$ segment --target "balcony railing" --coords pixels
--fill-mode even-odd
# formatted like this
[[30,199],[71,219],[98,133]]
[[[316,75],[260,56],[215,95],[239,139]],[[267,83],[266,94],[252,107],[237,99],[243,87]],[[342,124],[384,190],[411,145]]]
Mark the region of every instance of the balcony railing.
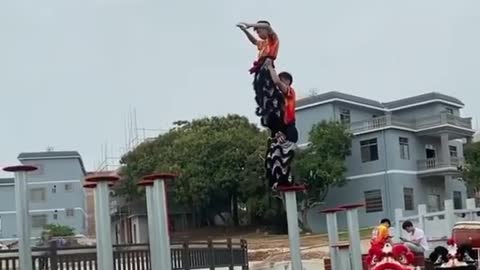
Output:
[[445,162],[439,159],[434,158],[430,159],[420,160],[417,161],[418,170],[421,171],[436,169],[449,168],[453,167],[456,168],[461,165],[463,164],[463,159],[457,158],[452,157],[451,159],[450,157],[450,162]]
[[431,128],[438,126],[447,124],[452,125],[458,127],[472,129],[471,118],[464,118],[444,113],[443,114],[432,116],[422,117],[412,120],[405,120],[401,118],[390,115],[387,115],[366,120],[351,123],[350,127],[351,133],[357,133],[380,129],[391,126],[401,127],[410,129],[415,130],[421,130]]

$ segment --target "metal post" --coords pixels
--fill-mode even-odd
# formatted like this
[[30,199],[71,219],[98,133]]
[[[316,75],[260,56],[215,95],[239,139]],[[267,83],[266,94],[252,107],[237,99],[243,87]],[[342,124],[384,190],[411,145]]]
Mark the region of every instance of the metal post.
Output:
[[176,175],[167,173],[159,173],[143,177],[143,180],[148,181],[153,181],[152,195],[152,199],[154,207],[153,210],[154,224],[156,227],[155,232],[157,240],[158,246],[160,248],[160,252],[154,255],[158,255],[160,262],[162,267],[159,269],[164,269],[168,270],[172,269],[171,256],[171,251],[168,227],[168,214],[167,209],[165,181],[176,177]]
[[16,218],[17,233],[19,240],[19,249],[18,247],[19,257],[20,269],[25,270],[32,270],[31,238],[29,211],[27,180],[27,172],[37,170],[37,168],[33,166],[23,165],[15,166],[4,168],[4,171],[9,172],[14,172],[15,176],[15,194]]
[[98,201],[96,202],[98,213],[100,219],[98,221],[100,230],[97,234],[97,242],[100,243],[102,254],[99,258],[99,269],[113,269],[113,251],[111,235],[111,226],[109,208],[109,193],[108,184],[105,182],[99,182],[95,191],[98,195],[97,196]]
[[297,207],[296,192],[305,190],[305,187],[301,186],[294,186],[290,187],[280,187],[279,190],[285,194],[285,200],[287,216],[288,228],[290,247],[292,270],[303,270],[301,257],[300,244],[299,230],[298,225],[298,212]]
[[155,210],[155,205],[153,199],[153,190],[152,192],[153,185],[153,181],[139,181],[138,185],[145,186],[147,209],[147,215],[149,238],[150,254],[153,256],[150,256],[151,260],[151,265],[152,269],[160,269],[162,268],[161,264],[162,262],[158,256],[155,256],[155,254],[161,254],[161,248],[158,243],[160,243],[158,239],[157,230],[158,226],[156,225]]
[[326,215],[326,219],[328,236],[329,243],[330,259],[332,270],[341,270],[339,263],[339,254],[337,254],[337,250],[336,246],[338,243],[338,231],[337,218],[336,213],[343,211],[343,209],[337,208],[333,208],[329,209],[326,209],[321,212]]
[[350,250],[352,266],[352,270],[362,270],[362,262],[361,247],[360,232],[358,218],[358,208],[364,206],[364,204],[354,204],[350,205],[346,205],[339,207],[346,210],[348,228],[350,244]]
[[95,204],[95,209],[96,225],[97,256],[98,266],[99,269],[112,270],[114,269],[114,264],[111,229],[111,223],[109,201],[109,183],[118,180],[119,178],[115,176],[97,176],[93,175],[84,179],[88,182],[92,182],[96,183],[94,192]]

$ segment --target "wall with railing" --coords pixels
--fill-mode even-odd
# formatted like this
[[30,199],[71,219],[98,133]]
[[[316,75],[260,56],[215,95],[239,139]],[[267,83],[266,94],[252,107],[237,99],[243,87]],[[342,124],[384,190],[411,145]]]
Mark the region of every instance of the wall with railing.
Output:
[[453,200],[445,200],[443,211],[433,212],[427,212],[427,206],[424,204],[418,205],[418,211],[417,215],[409,216],[404,216],[403,209],[395,209],[395,226],[393,230],[394,236],[398,241],[400,236],[407,237],[401,227],[404,221],[409,220],[417,227],[423,229],[428,240],[432,242],[435,241],[442,241],[451,237],[452,230],[455,223],[461,221],[480,221],[480,208],[476,208],[475,199],[466,199],[466,209],[454,209],[454,204]]
[[[215,269],[222,268],[232,270],[237,269],[248,270],[248,257],[247,244],[245,240],[235,241],[229,239],[225,241],[198,241],[192,242],[188,241],[171,243],[171,250],[172,270],[209,269]],[[32,253],[33,269],[40,270],[102,270],[97,267],[97,255],[95,246],[79,247],[58,247],[56,242],[52,242],[50,247],[44,248],[33,248]],[[151,270],[150,257],[159,255],[150,254],[149,244],[132,244],[130,245],[114,245],[113,253],[114,261],[114,270]],[[0,250],[0,269],[14,270],[19,268],[18,250]]]
[[352,122],[350,128],[352,133],[358,133],[387,127],[394,126],[405,128],[413,130],[421,130],[439,126],[444,125],[450,125],[470,129],[472,129],[471,118],[465,118],[445,113],[441,113],[443,114],[431,116],[419,117],[415,119],[405,119],[389,114],[362,121]]

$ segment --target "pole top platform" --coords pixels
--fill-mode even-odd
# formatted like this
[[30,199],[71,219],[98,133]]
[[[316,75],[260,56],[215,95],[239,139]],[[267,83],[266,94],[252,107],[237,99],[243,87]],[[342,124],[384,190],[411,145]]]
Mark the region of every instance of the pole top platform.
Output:
[[303,185],[293,185],[291,186],[279,186],[277,189],[278,191],[283,192],[298,192],[306,190],[305,186]]
[[16,166],[11,166],[3,168],[4,171],[9,172],[27,172],[34,171],[38,169],[36,166],[28,165],[14,165]]
[[177,177],[178,177],[178,174],[174,173],[155,173],[143,177],[142,179],[147,181],[164,180],[172,180]]
[[343,241],[332,245],[331,247],[342,249],[349,249],[350,245],[350,243],[345,241]]
[[338,207],[336,208],[329,208],[321,210],[320,212],[323,213],[327,214],[332,213],[341,212],[345,210],[342,208],[338,208]]
[[366,205],[363,203],[356,203],[354,204],[347,204],[339,206],[337,207],[339,208],[343,208],[341,209],[349,210],[363,207]]
[[[87,189],[92,189],[96,188],[97,184],[96,182],[90,182],[83,185],[83,187]],[[113,183],[108,183],[108,186],[111,187],[113,186]]]
[[119,180],[119,178],[118,176],[108,175],[97,175],[93,174],[95,175],[87,176],[85,179],[86,182],[95,182],[93,183],[102,182],[114,182]]
[[155,181],[149,180],[142,180],[138,182],[137,185],[140,186],[153,186],[154,182]]

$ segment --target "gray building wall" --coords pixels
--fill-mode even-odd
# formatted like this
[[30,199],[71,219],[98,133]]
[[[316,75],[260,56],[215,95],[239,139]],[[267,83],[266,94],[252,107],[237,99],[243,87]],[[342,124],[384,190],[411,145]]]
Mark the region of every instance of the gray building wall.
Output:
[[[32,231],[32,237],[39,237],[43,229],[43,222],[35,222],[32,220],[46,219],[46,224],[60,224],[69,226],[74,228],[76,234],[84,234],[86,229],[85,214],[85,196],[82,182],[85,175],[81,164],[78,158],[44,159],[40,159],[33,160],[19,160],[24,164],[34,165],[40,167],[37,172],[29,173],[28,178],[28,194],[31,219]],[[17,227],[16,220],[14,184],[10,186],[4,185],[0,185],[0,201],[1,239],[13,239],[17,237]]]
[[[361,209],[359,215],[359,222],[362,227],[373,226],[382,218],[394,219],[394,209],[399,208],[405,209],[404,187],[413,189],[413,199],[414,209],[405,211],[405,215],[415,215],[418,204],[426,204],[432,206],[432,196],[438,196],[441,203],[446,199],[452,199],[454,190],[462,193],[462,205],[466,196],[466,188],[462,181],[448,176],[434,174],[429,177],[418,177],[418,161],[426,159],[426,145],[431,145],[435,149],[437,158],[440,158],[442,153],[440,136],[420,136],[414,132],[391,128],[379,131],[356,134],[353,139],[351,155],[346,158],[347,171],[346,176],[348,183],[341,187],[332,187],[326,197],[323,205],[311,210],[308,215],[309,223],[314,232],[326,232],[325,215],[318,213],[322,209],[333,207],[343,204],[365,202],[365,191],[380,190],[382,195],[382,211],[370,213],[366,213],[365,209]],[[297,111],[297,125],[300,135],[299,145],[308,142],[308,133],[313,125],[323,120],[340,120],[340,109],[346,109],[350,110],[351,123],[367,120],[384,115],[384,111],[371,109],[336,101]],[[454,115],[460,116],[459,108],[437,102],[400,110],[393,111],[391,116],[411,122],[424,117],[436,116],[445,111],[447,107],[453,109]],[[378,160],[362,162],[360,141],[377,138]],[[399,137],[408,138],[409,154],[409,159],[401,159]],[[463,158],[463,143],[459,141],[450,141],[449,144],[457,147],[458,158]],[[338,221],[340,229],[346,229],[346,222],[344,214],[339,214]]]

